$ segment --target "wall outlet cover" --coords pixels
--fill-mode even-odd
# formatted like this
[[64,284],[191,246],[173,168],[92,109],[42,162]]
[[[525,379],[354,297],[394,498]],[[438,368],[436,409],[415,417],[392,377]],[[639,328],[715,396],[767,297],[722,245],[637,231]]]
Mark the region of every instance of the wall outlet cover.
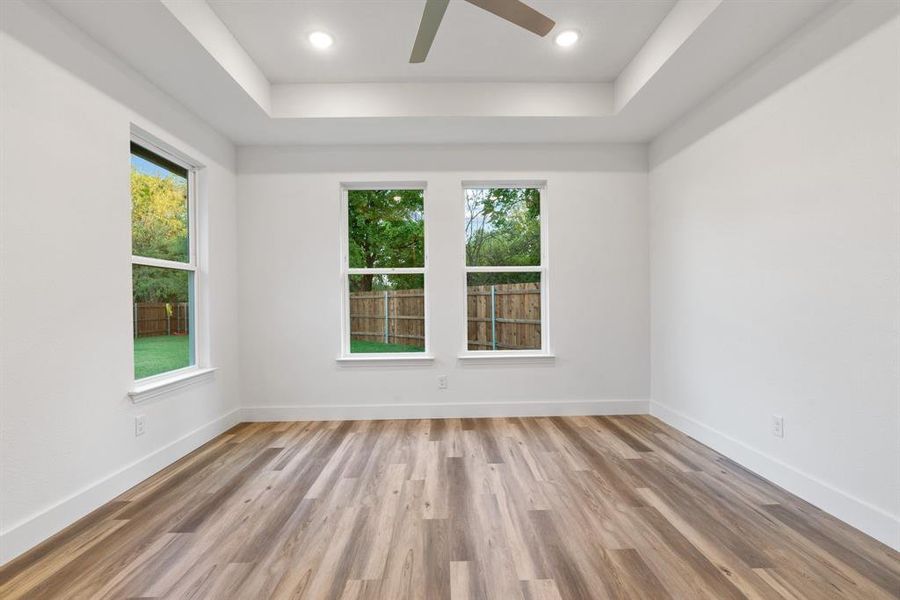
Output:
[[779,415],[773,415],[772,420],[772,432],[775,437],[782,438],[784,437],[784,424],[783,417]]

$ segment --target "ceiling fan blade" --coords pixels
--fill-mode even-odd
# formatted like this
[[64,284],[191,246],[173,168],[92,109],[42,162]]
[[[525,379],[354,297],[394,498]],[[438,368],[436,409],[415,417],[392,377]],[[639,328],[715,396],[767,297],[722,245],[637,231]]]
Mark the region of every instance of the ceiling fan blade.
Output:
[[508,21],[542,37],[549,33],[555,25],[554,21],[531,7],[518,0],[465,0],[470,3],[494,14]]
[[436,34],[448,5],[450,0],[426,0],[426,4],[424,10],[412,51],[410,57],[410,63],[420,63],[424,62],[435,38]]

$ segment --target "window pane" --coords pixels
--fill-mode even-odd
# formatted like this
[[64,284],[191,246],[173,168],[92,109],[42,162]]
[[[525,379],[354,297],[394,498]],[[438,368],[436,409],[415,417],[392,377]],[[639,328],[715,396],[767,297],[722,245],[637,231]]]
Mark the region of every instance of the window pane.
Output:
[[135,380],[194,365],[194,334],[192,321],[193,289],[193,272],[140,265],[132,265],[133,287],[133,302],[132,311],[134,338],[134,350]]
[[465,190],[466,206],[466,265],[471,266],[536,266],[541,264],[540,190],[536,188],[470,188]]
[[424,275],[349,275],[350,297],[350,353],[413,352],[423,352],[425,348]]
[[469,351],[513,350],[538,350],[542,348],[541,339],[541,273],[535,272],[519,273],[468,273],[467,278],[467,347]]
[[348,190],[349,267],[354,268],[395,268],[424,267],[424,192],[420,190]]
[[187,171],[182,169],[176,171],[176,166],[142,149],[140,155],[133,148],[131,159],[132,235],[132,255],[184,262],[189,262],[188,239],[188,188]]

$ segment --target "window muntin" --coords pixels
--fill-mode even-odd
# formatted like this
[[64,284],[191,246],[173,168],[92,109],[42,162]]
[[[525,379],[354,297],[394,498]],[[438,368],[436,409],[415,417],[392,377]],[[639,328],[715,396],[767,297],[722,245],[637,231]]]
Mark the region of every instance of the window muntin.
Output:
[[344,288],[345,309],[342,346],[344,355],[424,353],[427,348],[427,321],[425,291],[426,276],[424,191],[423,187],[393,188],[344,188],[345,225],[343,238]]
[[508,186],[472,185],[464,187],[465,209],[466,296],[465,353],[485,355],[548,352],[546,302],[546,224],[542,218],[543,186]]
[[196,366],[195,297],[196,275],[196,255],[193,249],[192,229],[193,217],[193,170],[133,142],[131,148],[132,248],[132,301],[134,376],[137,380]]

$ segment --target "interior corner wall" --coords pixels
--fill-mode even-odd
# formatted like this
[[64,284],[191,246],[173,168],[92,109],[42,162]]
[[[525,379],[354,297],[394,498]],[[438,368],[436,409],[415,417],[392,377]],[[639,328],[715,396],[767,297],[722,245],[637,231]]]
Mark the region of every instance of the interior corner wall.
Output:
[[[233,145],[73,28],[42,2],[0,2],[0,91],[0,418],[0,564],[29,548],[229,427],[239,416],[237,353],[236,212]],[[208,212],[199,222],[203,252],[200,279],[211,299],[207,317],[211,362],[218,368],[213,381],[200,383],[136,407],[127,396],[133,382],[132,357],[129,161],[130,129],[132,122],[207,165],[200,175]],[[134,416],[146,415],[146,434],[135,437]]]
[[[647,412],[649,384],[649,333],[646,148],[642,145],[600,146],[534,146],[275,148],[239,148],[239,216],[242,394],[247,419],[395,418]],[[341,346],[341,281],[339,231],[342,182],[385,182],[424,181],[429,267],[428,280],[433,366],[344,366],[337,362]],[[547,180],[547,193],[541,216],[549,220],[549,329],[556,361],[537,364],[506,363],[464,364],[456,358],[463,348],[464,314],[464,202],[462,181]],[[448,375],[448,390],[438,390],[438,376]]]
[[[900,236],[900,23],[896,18],[681,150],[671,154],[671,140],[660,138],[651,148],[651,161],[657,146],[667,147],[666,158],[650,168],[651,232],[652,413],[845,521],[896,548],[900,547]],[[773,414],[784,418],[784,438],[773,436]]]

